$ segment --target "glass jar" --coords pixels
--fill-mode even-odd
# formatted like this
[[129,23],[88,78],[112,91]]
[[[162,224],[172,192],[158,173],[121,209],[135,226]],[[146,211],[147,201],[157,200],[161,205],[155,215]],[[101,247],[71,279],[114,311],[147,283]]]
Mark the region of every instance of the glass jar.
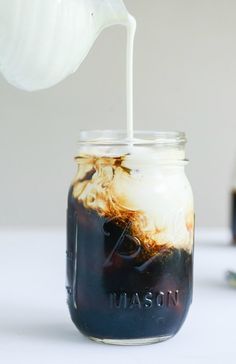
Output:
[[236,170],[234,167],[233,176],[232,180],[233,180],[230,197],[231,207],[230,215],[231,221],[230,219],[231,226],[231,230],[232,244],[235,245],[236,245]]
[[132,143],[126,140],[125,132],[113,131],[81,132],[78,154],[75,159],[79,168],[70,188],[68,202],[67,280],[68,304],[72,320],[79,330],[90,339],[107,343],[127,345],[159,342],[174,336],[183,324],[192,300],[192,286],[194,219],[194,212],[192,190],[185,173],[186,160],[185,155],[186,138],[184,133],[176,132],[135,132],[135,137]]

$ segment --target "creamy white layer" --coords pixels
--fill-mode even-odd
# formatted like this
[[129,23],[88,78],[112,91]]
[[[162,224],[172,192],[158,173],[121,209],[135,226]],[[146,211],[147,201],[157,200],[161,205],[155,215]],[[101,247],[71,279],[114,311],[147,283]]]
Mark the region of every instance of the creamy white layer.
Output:
[[[90,208],[109,218],[118,217],[122,221],[129,219],[132,223],[132,233],[144,244],[147,249],[155,249],[163,245],[191,251],[193,243],[194,217],[193,194],[184,170],[185,162],[180,160],[180,151],[168,150],[162,151],[161,158],[159,153],[147,148],[133,148],[133,153],[120,159],[107,156],[79,156],[79,171],[74,182],[74,197],[84,204],[85,208]],[[84,176],[91,170],[95,171],[91,180],[83,180]],[[181,156],[184,157],[184,151]]]

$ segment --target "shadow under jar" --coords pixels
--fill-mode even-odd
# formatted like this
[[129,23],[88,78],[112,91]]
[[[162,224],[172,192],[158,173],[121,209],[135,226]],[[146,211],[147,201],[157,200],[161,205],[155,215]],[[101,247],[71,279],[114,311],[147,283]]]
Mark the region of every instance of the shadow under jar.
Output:
[[94,340],[112,344],[126,345],[159,342],[174,336],[183,324],[192,300],[192,289],[194,217],[193,197],[191,187],[185,173],[186,160],[185,155],[186,138],[184,133],[176,132],[136,132],[132,144],[125,139],[125,132],[113,131],[81,132],[78,154],[75,159],[78,165],[78,170],[69,191],[67,221],[67,283],[68,303],[72,321],[84,335]]

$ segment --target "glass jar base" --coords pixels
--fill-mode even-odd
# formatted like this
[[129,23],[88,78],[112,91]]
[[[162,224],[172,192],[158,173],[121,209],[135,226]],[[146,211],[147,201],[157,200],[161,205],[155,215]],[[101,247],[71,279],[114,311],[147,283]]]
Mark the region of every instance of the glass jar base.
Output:
[[170,335],[168,336],[164,336],[148,338],[136,339],[120,339],[122,340],[114,339],[101,339],[93,337],[90,337],[88,338],[96,342],[106,344],[112,345],[127,346],[131,346],[146,345],[158,343],[165,341],[173,337]]

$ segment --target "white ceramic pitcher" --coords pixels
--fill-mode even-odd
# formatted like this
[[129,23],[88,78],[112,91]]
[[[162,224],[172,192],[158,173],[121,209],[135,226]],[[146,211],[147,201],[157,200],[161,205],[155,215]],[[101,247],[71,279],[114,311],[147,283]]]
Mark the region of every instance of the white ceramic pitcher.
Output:
[[50,87],[61,81],[77,69],[88,53],[97,37],[104,28],[117,24],[129,25],[130,16],[122,0],[0,0],[0,70],[8,82],[19,88],[29,91],[33,91]]

